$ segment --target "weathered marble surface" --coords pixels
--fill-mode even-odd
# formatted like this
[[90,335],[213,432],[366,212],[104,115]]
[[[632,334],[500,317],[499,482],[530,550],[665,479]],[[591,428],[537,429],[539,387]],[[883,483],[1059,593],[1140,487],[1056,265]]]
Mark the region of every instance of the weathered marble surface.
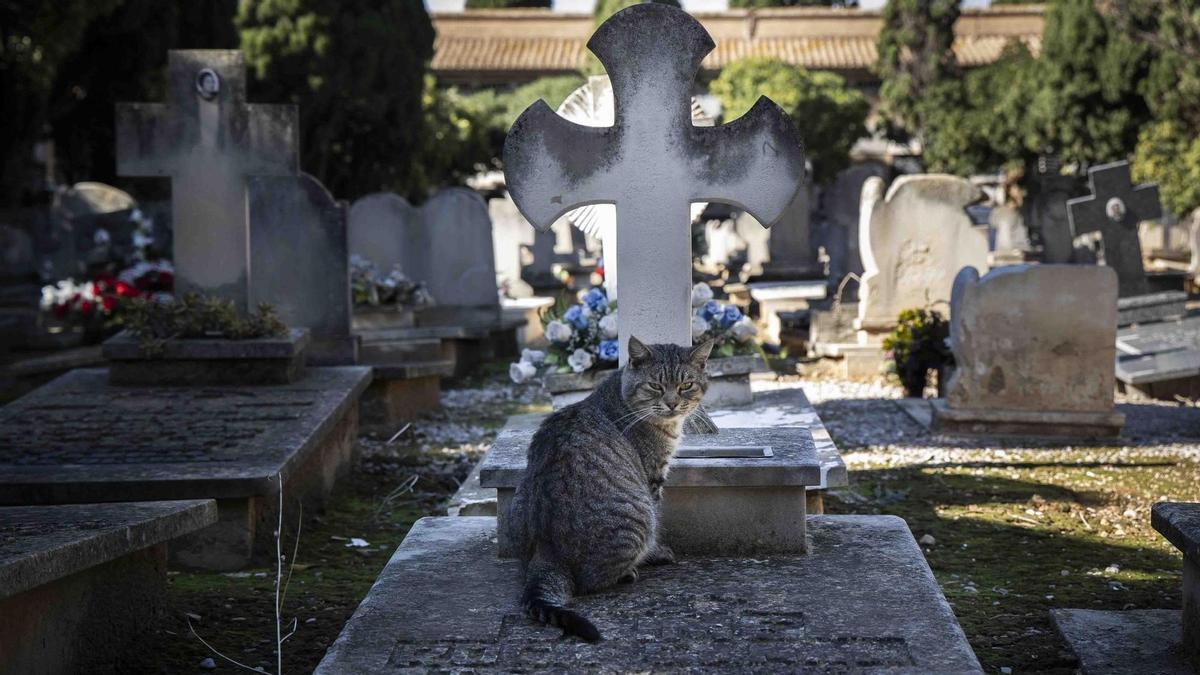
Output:
[[1056,627],[1078,659],[1080,672],[1084,675],[1128,675],[1132,673],[1153,673],[1157,675],[1194,675],[1182,656],[1178,633],[1180,612],[1173,610],[1148,610],[1104,611],[1085,609],[1055,609],[1050,611]]
[[860,291],[858,326],[875,340],[894,326],[901,311],[949,301],[954,277],[964,267],[973,267],[981,271],[988,269],[988,244],[985,236],[973,227],[964,207],[981,200],[983,194],[966,180],[955,176],[933,174],[900,176],[884,193],[882,179],[871,177],[863,184],[860,232],[860,249],[865,270]]
[[813,672],[979,673],[981,668],[903,520],[886,516],[811,518],[812,555],[747,558],[683,558],[678,565],[643,570],[640,581],[576,600],[573,606],[595,621],[606,639],[597,645],[560,639],[558,630],[531,623],[516,604],[520,590],[516,561],[496,559],[494,518],[425,518],[416,524],[316,670],[320,675],[453,669],[474,671],[767,672],[806,670]]
[[370,380],[369,367],[318,368],[298,383],[271,387],[110,387],[103,369],[76,370],[0,409],[0,504],[44,504],[72,502],[244,497],[274,493],[278,488],[277,474],[288,480],[355,404]]
[[[734,204],[767,226],[776,221],[793,198],[806,172],[800,135],[781,109],[763,97],[742,117],[730,124],[708,128],[692,125],[691,89],[703,58],[715,45],[701,24],[682,10],[659,4],[638,4],[616,13],[597,29],[588,45],[604,65],[612,83],[616,114],[613,127],[588,127],[565,120],[543,102],[534,103],[515,121],[505,141],[504,160],[509,193],[532,225],[545,230],[571,209],[597,203],[617,204],[617,258],[621,277],[620,335],[635,335],[650,343],[690,344],[691,257],[689,215],[691,202],[720,201]],[[627,360],[626,340],[622,340],[620,361]]]
[[153,502],[0,507],[0,598],[6,598],[202,528],[217,521],[217,507],[213,500],[181,500]]

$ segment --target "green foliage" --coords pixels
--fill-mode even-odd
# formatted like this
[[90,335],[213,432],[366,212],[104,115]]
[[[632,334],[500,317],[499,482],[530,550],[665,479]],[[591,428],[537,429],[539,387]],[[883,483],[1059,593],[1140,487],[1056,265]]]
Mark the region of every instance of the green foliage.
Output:
[[1150,61],[1147,48],[1133,42],[1095,9],[1091,0],[1061,0],[1048,7],[1037,73],[1038,87],[1029,105],[1029,130],[1044,149],[1054,152],[1066,162],[1092,164],[1130,156],[1134,150],[1139,128],[1149,119],[1149,110],[1138,89],[1147,76]]
[[1164,121],[1147,126],[1140,133],[1133,163],[1133,178],[1139,182],[1158,182],[1164,208],[1178,216],[1183,216],[1200,207],[1200,138],[1193,130],[1190,134],[1182,123],[1174,121]]
[[288,330],[271,305],[262,303],[250,314],[243,316],[235,308],[232,301],[190,293],[167,302],[137,298],[130,303],[125,326],[139,341],[142,351],[147,355],[161,354],[165,341],[175,339],[219,338],[242,340],[284,336]]
[[923,389],[929,370],[953,363],[953,356],[947,344],[949,333],[949,323],[938,311],[921,308],[904,310],[899,314],[897,326],[883,339],[882,348],[891,355],[892,372],[898,376],[911,395]]
[[461,115],[468,117],[475,126],[476,141],[479,145],[475,148],[473,158],[477,161],[498,165],[500,154],[506,134],[514,121],[526,108],[538,99],[544,100],[552,109],[556,109],[573,91],[584,84],[584,80],[575,74],[542,78],[520,86],[510,91],[487,89],[463,97],[455,92],[451,96]]
[[870,104],[860,92],[847,86],[841,77],[833,73],[812,71],[773,58],[753,57],[736,61],[726,66],[709,90],[720,98],[726,122],[739,117],[749,110],[760,96],[767,96],[783,108],[802,131],[807,153],[813,164],[816,182],[824,182],[832,178],[849,163],[849,150],[857,139],[866,134],[864,125]]
[[594,23],[598,26],[618,11],[643,2],[652,2],[670,5],[678,8],[681,6],[679,0],[597,0],[593,13]]
[[729,5],[732,8],[763,8],[797,6],[831,6],[834,4],[833,0],[730,0]]
[[466,9],[487,9],[510,8],[546,8],[551,6],[550,0],[466,0]]
[[[292,102],[301,105],[301,166],[318,177],[335,195],[350,199],[376,190],[391,189],[418,200],[441,181],[439,174],[426,165],[431,160],[440,161],[444,149],[429,141],[431,137],[458,136],[462,119],[441,109],[424,76],[425,67],[432,54],[434,31],[422,3],[411,0],[261,0],[240,3],[236,19],[241,45],[254,80],[252,90],[257,101]],[[428,129],[430,117],[459,128]]]
[[953,26],[959,15],[958,0],[889,0],[883,12],[883,24],[877,42],[878,59],[874,67],[881,80],[879,112],[893,137],[901,139],[911,136],[919,136],[925,125],[926,106],[921,106],[926,97],[940,82],[957,78],[958,69],[952,47],[954,39]]

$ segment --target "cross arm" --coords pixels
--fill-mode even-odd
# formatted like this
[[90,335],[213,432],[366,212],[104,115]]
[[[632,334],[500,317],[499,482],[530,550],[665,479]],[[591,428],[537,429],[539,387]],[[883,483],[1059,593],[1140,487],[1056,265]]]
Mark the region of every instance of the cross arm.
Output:
[[749,213],[765,226],[771,225],[782,216],[803,182],[806,173],[803,143],[797,130],[780,107],[766,97],[760,97],[750,111],[733,122],[715,127],[690,127],[693,140],[687,155],[691,170],[696,179],[691,201],[714,201],[733,205]]
[[174,168],[173,158],[163,152],[177,140],[181,140],[182,126],[175,121],[167,104],[157,103],[118,103],[115,110],[116,154],[117,174],[123,176],[169,176]]
[[536,228],[545,231],[560,217],[570,210],[584,205],[612,201],[615,196],[601,186],[615,159],[613,155],[615,127],[588,127],[571,122],[555,113],[544,101],[539,100],[525,110],[513,125],[505,140],[503,156],[507,186],[515,204],[528,221]]
[[1085,196],[1066,200],[1069,226],[1074,237],[1100,230],[1101,224],[1107,219],[1104,209],[1104,205],[1098,196]]

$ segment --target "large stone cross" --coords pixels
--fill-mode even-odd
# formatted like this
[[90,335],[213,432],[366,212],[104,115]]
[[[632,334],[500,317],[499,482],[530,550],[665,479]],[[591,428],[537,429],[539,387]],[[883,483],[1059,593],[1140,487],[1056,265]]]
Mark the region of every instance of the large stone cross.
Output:
[[1129,162],[1121,161],[1089,168],[1089,179],[1092,195],[1067,200],[1068,215],[1072,231],[1075,237],[1092,232],[1100,232],[1103,239],[1105,263],[1117,271],[1119,282],[1119,297],[1128,297],[1150,293],[1143,265],[1138,229],[1139,222],[1160,218],[1162,213],[1157,184],[1132,186]]
[[690,344],[691,257],[689,203],[712,200],[735,205],[766,225],[777,221],[793,198],[805,173],[802,143],[795,128],[777,105],[762,97],[745,116],[727,125],[700,128],[692,124],[690,91],[702,59],[715,45],[701,25],[684,11],[661,4],[639,4],[616,13],[596,30],[588,45],[609,72],[615,100],[615,121],[612,127],[588,127],[565,120],[540,101],[529,107],[513,125],[504,146],[506,181],[515,203],[532,225],[544,230],[567,211],[586,204],[615,203],[617,214],[616,252],[620,268],[620,307],[618,315],[622,365],[627,357],[627,341],[630,334],[650,343]]
[[298,171],[297,109],[291,105],[257,105],[245,103],[245,70],[241,51],[171,51],[168,60],[168,104],[144,103],[118,104],[116,112],[117,174],[128,176],[171,176],[172,182],[173,240],[178,292],[194,291],[231,299],[244,310],[249,298],[249,230],[246,191],[247,177],[296,175]]

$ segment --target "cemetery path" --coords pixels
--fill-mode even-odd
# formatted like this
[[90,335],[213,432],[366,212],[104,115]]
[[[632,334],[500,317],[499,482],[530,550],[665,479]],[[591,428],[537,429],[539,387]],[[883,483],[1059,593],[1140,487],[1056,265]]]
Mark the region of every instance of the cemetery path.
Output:
[[1049,609],[1066,607],[1109,610],[1180,607],[1181,567],[1176,551],[1150,527],[1150,505],[1161,500],[1200,501],[1200,407],[1120,402],[1128,421],[1125,435],[1108,445],[1076,445],[1069,447],[1036,447],[1000,440],[947,441],[935,438],[894,405],[900,389],[877,384],[822,381],[805,383],[806,391],[838,444],[850,470],[850,486],[826,499],[828,513],[895,514],[907,520],[986,672],[1074,673],[1078,664],[1051,624]]
[[[313,670],[412,525],[420,517],[444,513],[445,505],[510,414],[550,409],[534,387],[514,387],[495,376],[443,392],[444,410],[417,421],[391,445],[386,438],[363,435],[358,438],[359,459],[351,473],[339,483],[324,513],[304,515],[295,567],[284,602],[283,615],[290,626],[293,616],[298,622],[298,633],[284,644],[284,673],[307,673]],[[170,570],[172,612],[154,639],[162,649],[165,672],[235,672],[240,670],[216,657],[188,631],[188,614],[197,633],[221,652],[248,665],[274,672],[274,566],[263,565],[232,573]],[[283,549],[289,558],[295,542],[295,523],[285,524]],[[215,671],[200,666],[207,658],[215,659]]]

